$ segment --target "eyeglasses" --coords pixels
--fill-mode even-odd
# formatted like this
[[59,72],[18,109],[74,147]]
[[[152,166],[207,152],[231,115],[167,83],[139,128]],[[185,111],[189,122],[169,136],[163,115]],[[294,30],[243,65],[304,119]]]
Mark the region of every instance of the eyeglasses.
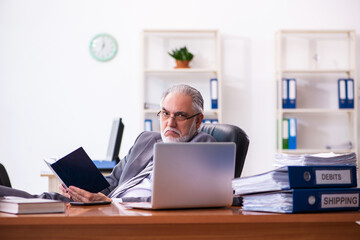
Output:
[[179,122],[187,120],[192,118],[202,113],[200,112],[190,116],[186,116],[188,115],[182,112],[178,112],[173,114],[173,116],[168,112],[164,110],[162,110],[158,112],[157,115],[159,117],[163,120],[169,120],[167,119],[172,118],[176,121]]

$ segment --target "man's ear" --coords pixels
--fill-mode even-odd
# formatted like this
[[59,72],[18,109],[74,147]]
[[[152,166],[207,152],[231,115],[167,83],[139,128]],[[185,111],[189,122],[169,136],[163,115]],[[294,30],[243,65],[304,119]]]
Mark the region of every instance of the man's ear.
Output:
[[203,119],[204,119],[204,115],[202,114],[198,114],[200,115],[196,116],[196,125],[197,129],[199,129]]

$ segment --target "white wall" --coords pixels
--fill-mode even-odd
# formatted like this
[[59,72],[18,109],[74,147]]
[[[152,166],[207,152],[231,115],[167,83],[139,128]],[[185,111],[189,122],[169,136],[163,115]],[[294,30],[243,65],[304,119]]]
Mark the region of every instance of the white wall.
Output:
[[[141,130],[140,113],[140,69],[141,65],[140,50],[140,34],[142,29],[203,29],[220,29],[223,41],[223,73],[225,97],[224,121],[241,127],[250,135],[251,143],[244,171],[245,176],[272,169],[272,158],[275,147],[275,135],[274,32],[279,29],[354,29],[360,34],[360,1],[354,0],[341,1],[335,0],[236,0],[185,0],[181,2],[169,0],[137,0],[127,1],[105,0],[71,0],[67,1],[43,0],[0,0],[0,160],[8,170],[13,186],[34,193],[40,193],[47,190],[47,181],[39,176],[42,169],[47,169],[41,159],[52,156],[62,156],[82,145],[92,158],[100,158],[105,156],[112,118],[121,117],[126,125],[120,157],[124,156]],[[94,35],[101,32],[110,33],[118,40],[119,52],[115,59],[106,63],[100,63],[91,58],[88,49],[89,42]]]

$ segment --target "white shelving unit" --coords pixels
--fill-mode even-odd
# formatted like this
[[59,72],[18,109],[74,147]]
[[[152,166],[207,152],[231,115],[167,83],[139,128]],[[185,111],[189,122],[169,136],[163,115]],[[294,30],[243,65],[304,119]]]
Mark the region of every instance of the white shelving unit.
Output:
[[[279,125],[283,118],[293,117],[297,119],[297,150],[282,149],[282,142],[283,130],[280,124],[277,129],[277,153],[292,153],[301,154],[308,153],[331,152],[341,153],[352,152],[358,153],[358,119],[357,114],[358,102],[356,64],[356,36],[355,31],[349,30],[281,30],[276,33],[276,62],[277,100],[276,118]],[[338,78],[354,78],[354,109],[340,109],[338,105]],[[295,109],[282,109],[282,78],[295,78],[297,90],[296,97],[297,105]],[[351,142],[352,148],[342,147],[328,149],[327,146],[342,145]]]
[[[143,103],[142,107],[143,125],[146,119],[152,120],[152,127],[153,131],[160,131],[159,122],[156,115],[160,108],[160,101],[163,91],[175,84],[187,84],[194,87],[200,91],[204,99],[204,119],[217,119],[220,123],[222,120],[222,87],[220,63],[220,55],[221,57],[219,32],[216,30],[144,30],[142,36],[142,44],[143,48],[142,53],[143,62],[142,71],[142,89]],[[175,61],[172,57],[168,55],[168,51],[185,46],[194,54],[194,58],[190,63],[190,69],[174,69]],[[211,109],[210,83],[211,78],[217,78],[218,82],[218,109]]]

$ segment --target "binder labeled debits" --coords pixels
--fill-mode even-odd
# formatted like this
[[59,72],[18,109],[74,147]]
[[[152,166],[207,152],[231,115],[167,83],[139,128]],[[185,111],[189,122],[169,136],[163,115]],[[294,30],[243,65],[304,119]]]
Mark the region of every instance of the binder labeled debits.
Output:
[[210,79],[210,87],[211,103],[211,109],[218,109],[218,82],[217,78],[214,78]]
[[338,92],[339,104],[339,108],[354,108],[354,80],[352,79],[338,79]]
[[321,188],[319,189],[294,189],[286,191],[274,192],[258,194],[248,195],[243,196],[243,210],[274,212],[288,213],[307,212],[335,211],[356,210],[360,209],[359,201],[360,189],[358,188]]
[[329,187],[333,188],[337,187],[341,188],[350,187],[356,187],[357,185],[356,166],[338,166],[286,166],[261,174],[253,176],[234,179],[232,183],[236,195],[243,195],[251,193],[257,193],[262,192],[283,190],[305,188],[325,188]]
[[286,79],[282,79],[282,94],[283,108],[296,108],[296,79],[294,78],[284,78]]
[[81,147],[76,150],[72,152],[64,157],[51,164],[48,161],[44,160],[48,166],[51,170],[63,184],[67,187],[71,186],[75,186],[90,192],[96,193],[110,186],[110,185],[101,173],[87,154],[82,147]]

